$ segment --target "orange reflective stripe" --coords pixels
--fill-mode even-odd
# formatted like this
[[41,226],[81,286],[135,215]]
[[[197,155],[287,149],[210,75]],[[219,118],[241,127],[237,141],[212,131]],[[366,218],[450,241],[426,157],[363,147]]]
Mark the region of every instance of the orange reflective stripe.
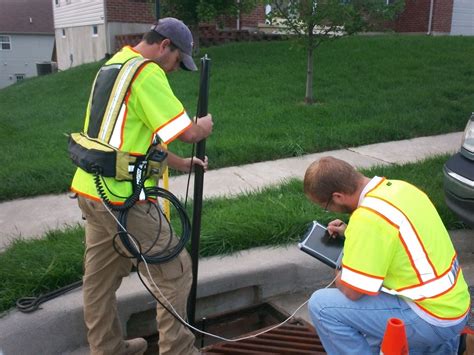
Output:
[[367,195],[373,191],[377,188],[384,182],[385,182],[386,178],[382,177],[381,179],[380,177],[380,180],[373,188],[368,191],[365,195]]
[[[70,190],[88,199],[98,202],[102,203],[102,202],[101,198],[82,192],[72,187],[71,186]],[[123,202],[115,202],[111,201],[112,204],[115,205],[123,205]]]
[[165,144],[167,144],[173,140],[177,136],[192,124],[192,122],[185,111],[183,110],[181,113],[156,130],[156,133]]
[[471,309],[471,305],[469,304],[466,310],[461,316],[455,317],[441,317],[431,312],[424,307],[417,303],[416,306],[418,307],[431,316],[438,319],[443,320],[456,320],[464,318],[470,311]]
[[460,272],[460,267],[457,259],[455,256],[450,266],[441,276],[423,283],[423,284],[396,290],[393,290],[383,287],[382,291],[395,295],[403,296],[414,301],[421,301],[425,299],[438,297],[448,292],[456,285]]
[[347,287],[356,291],[362,293],[369,295],[374,296],[378,294],[378,291],[375,292],[369,291],[366,290],[355,286],[349,283],[348,283],[341,279],[341,283]]
[[438,276],[436,272],[436,270],[430,258],[429,258],[425,248],[417,232],[410,219],[407,218],[405,214],[390,202],[381,197],[379,197],[381,200],[387,203],[393,207],[399,210],[405,217],[410,224],[411,227],[422,249],[425,256],[426,256],[427,260],[434,272],[435,276]]
[[412,224],[403,212],[398,209],[398,208],[378,197],[366,196],[362,202],[361,206],[372,210],[384,216],[386,220],[391,221],[391,224],[398,227],[400,237],[406,247],[407,253],[413,263],[412,265],[419,276],[420,281],[423,282],[436,278],[436,274],[433,266],[427,255],[424,247]]
[[342,281],[355,287],[356,284],[360,289],[372,294],[376,294],[380,289],[382,285],[384,278],[379,276],[372,275],[358,271],[343,264],[341,276],[341,281]]

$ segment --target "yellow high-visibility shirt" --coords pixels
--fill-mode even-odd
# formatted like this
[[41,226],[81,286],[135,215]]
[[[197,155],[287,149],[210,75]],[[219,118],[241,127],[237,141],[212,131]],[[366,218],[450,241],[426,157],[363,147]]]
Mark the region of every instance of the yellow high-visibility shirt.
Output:
[[[139,155],[144,155],[152,142],[155,135],[158,135],[162,142],[169,143],[191,126],[192,122],[185,111],[182,104],[173,93],[165,73],[155,62],[147,62],[136,72],[128,89],[107,143],[123,151]],[[99,198],[92,175],[78,168],[72,182],[71,190],[92,199],[98,200]],[[112,202],[120,204],[124,199],[132,194],[132,183],[128,181],[118,181],[113,178],[104,178],[108,197]],[[142,58],[140,54],[127,45],[109,60],[103,67],[112,67],[117,64],[122,64],[134,58]],[[95,104],[91,96],[86,113],[84,128],[84,132],[88,131],[91,118],[91,107]],[[145,185],[150,187],[155,182],[150,178]],[[112,96],[109,100],[113,100]]]
[[382,291],[395,294],[405,299],[414,311],[424,319],[433,324],[445,324],[457,322],[465,316],[470,307],[470,296],[453,245],[437,211],[425,193],[406,182],[374,177],[363,192],[359,202],[359,206],[352,214],[345,233],[345,241],[341,280],[345,285],[368,295],[375,295]]

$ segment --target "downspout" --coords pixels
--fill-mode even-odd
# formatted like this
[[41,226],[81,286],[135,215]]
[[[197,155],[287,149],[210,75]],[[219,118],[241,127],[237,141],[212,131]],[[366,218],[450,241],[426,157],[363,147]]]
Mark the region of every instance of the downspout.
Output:
[[427,35],[431,35],[432,33],[432,26],[433,14],[434,4],[434,0],[430,0],[430,4],[429,19]]
[[107,6],[106,4],[107,0],[104,0],[103,2],[104,10],[103,8],[104,14],[104,26],[105,38],[106,50],[106,54],[107,54],[111,55],[112,53],[111,48],[109,48],[110,44],[110,39],[109,37],[110,35],[108,31],[109,27],[108,29],[107,12]]
[[239,30],[240,30],[241,24],[241,18],[240,5],[239,7],[240,3],[240,0],[237,0],[238,8],[237,12],[236,29]]

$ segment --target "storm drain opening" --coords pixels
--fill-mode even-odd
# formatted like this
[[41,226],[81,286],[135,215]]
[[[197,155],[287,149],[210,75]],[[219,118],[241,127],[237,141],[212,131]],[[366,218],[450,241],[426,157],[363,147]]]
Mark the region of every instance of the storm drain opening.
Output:
[[[223,341],[210,336],[197,334],[195,346],[204,354],[295,354],[326,354],[313,326],[299,318],[292,318],[283,325],[258,336],[236,342]],[[269,303],[259,305],[211,317],[197,322],[196,327],[207,332],[231,339],[246,337],[260,333],[286,320],[290,316]],[[144,337],[148,342],[148,351],[144,354],[158,354],[158,333]]]

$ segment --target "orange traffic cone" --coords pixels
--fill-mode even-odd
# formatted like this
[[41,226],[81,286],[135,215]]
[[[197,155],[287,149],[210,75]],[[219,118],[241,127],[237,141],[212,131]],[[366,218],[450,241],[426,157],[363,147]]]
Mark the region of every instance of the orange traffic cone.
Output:
[[408,344],[406,336],[405,327],[403,321],[397,318],[390,318],[388,321],[383,340],[381,345],[381,349],[380,354],[387,355],[408,355]]

